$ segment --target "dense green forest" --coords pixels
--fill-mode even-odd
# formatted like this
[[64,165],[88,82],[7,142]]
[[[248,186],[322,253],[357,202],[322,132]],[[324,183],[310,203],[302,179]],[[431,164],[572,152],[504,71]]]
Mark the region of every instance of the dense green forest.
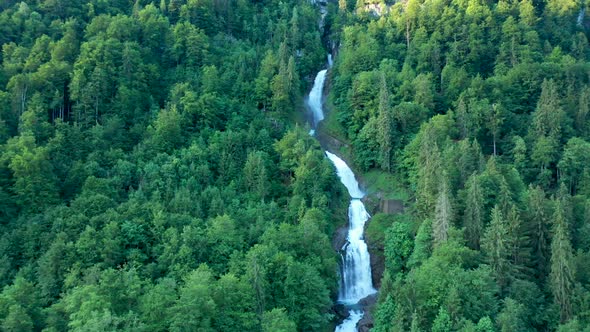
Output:
[[33,0],[21,2],[7,0],[0,2],[0,42],[2,46],[0,88],[0,331],[316,331],[325,329],[334,315],[329,312],[337,289],[337,257],[331,246],[331,236],[337,224],[344,224],[346,200],[333,169],[314,140],[294,124],[309,80],[325,62],[317,8],[305,1],[121,0]]
[[375,331],[590,331],[590,50],[588,40],[588,23],[581,3],[570,0],[522,1],[444,0],[410,0],[370,6],[343,0],[333,6],[330,21],[333,42],[339,47],[331,77],[330,104],[334,106],[325,130],[351,144],[350,155],[359,170],[389,174],[409,193],[404,214],[394,215],[376,214],[369,227],[369,240],[381,247],[385,260],[385,271],[375,312]]
[[320,9],[308,0],[35,0],[25,1],[3,0],[0,9],[0,331],[250,331],[281,332],[330,330],[335,316],[332,308],[338,288],[338,257],[330,242],[335,230],[345,222],[347,197],[317,141],[300,126],[304,94],[330,51],[336,56],[328,81],[330,111],[321,130],[345,143],[343,151],[362,175],[379,173],[405,195],[379,194],[405,197],[403,214],[375,214],[366,232],[374,254],[383,254],[385,268],[373,317],[376,331],[479,331],[590,331],[590,17],[586,18],[585,4],[571,0],[414,0],[386,2],[340,0],[328,3],[324,27],[320,27]]

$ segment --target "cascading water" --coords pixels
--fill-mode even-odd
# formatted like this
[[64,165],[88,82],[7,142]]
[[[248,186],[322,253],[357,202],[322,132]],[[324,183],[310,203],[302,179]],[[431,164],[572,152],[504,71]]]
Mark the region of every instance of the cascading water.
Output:
[[312,119],[311,118],[313,128],[316,128],[320,121],[322,121],[324,118],[322,107],[323,88],[327,71],[326,69],[319,71],[314,81],[314,84],[308,98],[308,105],[311,111]]
[[[347,242],[343,248],[345,252],[342,257],[341,274],[341,281],[338,301],[348,306],[353,307],[362,299],[376,292],[373,286],[372,281],[369,252],[363,237],[364,228],[366,221],[370,218],[361,199],[364,195],[352,171],[344,161],[337,156],[329,152],[325,152],[328,157],[336,167],[338,176],[347,189],[351,197],[348,214],[349,218],[349,226],[347,238]],[[363,316],[363,312],[355,309],[351,309],[349,318],[337,327],[336,331],[341,332],[356,331],[356,325]]]
[[351,310],[350,312],[350,316],[340,325],[336,327],[335,332],[340,332],[357,331],[356,327],[357,323],[361,320],[363,316],[363,312],[359,310]]
[[[348,212],[349,224],[347,242],[342,249],[346,252],[342,255],[341,278],[338,301],[350,308],[349,317],[340,325],[336,328],[335,332],[348,332],[357,331],[356,326],[363,316],[363,311],[355,307],[360,300],[376,292],[372,284],[370,257],[363,235],[365,224],[370,217],[361,199],[366,195],[360,188],[353,172],[343,160],[334,154],[326,151],[326,155],[335,167],[341,182],[347,189],[351,198]],[[324,118],[322,101],[324,84],[327,70],[322,70],[317,75],[307,101],[311,114],[311,129],[310,134],[314,136],[316,127]],[[328,65],[332,66],[332,57],[328,54]]]

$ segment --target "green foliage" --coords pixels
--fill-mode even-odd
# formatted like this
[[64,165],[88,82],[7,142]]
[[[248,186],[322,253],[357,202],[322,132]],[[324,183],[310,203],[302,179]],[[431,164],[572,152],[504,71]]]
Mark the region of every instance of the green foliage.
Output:
[[170,331],[214,331],[211,325],[211,321],[216,311],[216,304],[212,297],[212,273],[205,265],[201,265],[198,269],[193,271],[188,275],[184,286],[179,289],[180,296],[173,307],[173,314],[170,327]]
[[377,309],[375,330],[578,331],[590,326],[588,258],[590,173],[588,155],[590,93],[587,18],[577,23],[580,4],[570,0],[552,0],[545,2],[415,1],[381,4],[382,13],[369,14],[363,1],[328,4],[323,29],[318,29],[321,12],[307,1],[81,1],[4,1],[0,6],[0,286],[0,329],[8,331],[169,331],[312,331],[326,329],[337,284],[337,261],[330,244],[343,196],[332,167],[313,138],[289,123],[302,108],[302,95],[325,58],[325,45],[337,55],[328,76],[330,115],[357,168],[368,173],[369,195],[404,199],[405,216],[375,216],[366,233],[371,247],[384,252],[386,271]]
[[[377,215],[368,229],[369,240],[390,242],[384,266],[395,267],[385,274],[376,313],[376,331],[405,330],[516,331],[582,329],[588,322],[585,300],[589,296],[587,270],[580,267],[588,249],[585,238],[588,234],[586,206],[590,173],[587,169],[588,113],[589,105],[588,78],[578,73],[588,68],[586,19],[573,1],[552,1],[539,5],[530,1],[485,3],[474,1],[409,1],[388,4],[384,13],[369,14],[365,2],[358,2],[356,16],[351,15],[352,5],[341,1],[337,20],[341,25],[333,35],[342,42],[331,79],[330,101],[334,104],[331,117],[338,119],[357,167],[372,178],[376,172],[392,174],[379,179],[393,179],[409,193],[404,203],[405,212],[419,227],[401,232],[399,223],[378,235],[385,218]],[[462,268],[483,288],[471,293],[445,282],[446,278],[463,279]],[[432,269],[443,258],[461,260],[459,266],[449,264],[444,271],[430,270],[428,276],[436,276],[438,283],[428,281],[425,270]],[[385,197],[383,192],[372,193],[376,185],[369,182],[369,195]],[[465,249],[461,254],[448,252],[457,246]],[[365,44],[379,52],[378,56],[366,51]],[[407,252],[411,253],[407,261],[400,259]],[[474,292],[483,298],[471,297]]]
[[493,272],[499,286],[502,289],[507,286],[513,268],[508,260],[509,252],[507,240],[508,234],[508,230],[507,223],[498,206],[495,206],[491,213],[491,221],[482,238],[482,251],[486,256],[487,261]]
[[403,272],[407,269],[407,262],[412,253],[413,248],[412,233],[412,226],[410,223],[402,221],[397,221],[391,225],[385,234],[384,247],[384,256],[385,254],[386,267],[391,275],[395,278],[395,274]]
[[452,329],[452,325],[450,319],[450,317],[446,310],[442,307],[441,307],[433,323],[432,330],[434,332],[450,332]]
[[50,1],[16,3],[9,1],[0,5],[0,199],[0,284],[4,289],[0,297],[0,329],[10,331],[203,331],[318,330],[328,326],[331,297],[337,287],[337,262],[330,240],[342,196],[333,169],[312,137],[288,123],[301,109],[305,79],[320,67],[326,54],[317,23],[320,16],[316,6],[304,1],[219,3],[212,1]]
[[262,332],[296,332],[296,326],[294,322],[290,320],[286,313],[284,309],[280,308],[276,308],[268,312],[265,312],[262,317]]

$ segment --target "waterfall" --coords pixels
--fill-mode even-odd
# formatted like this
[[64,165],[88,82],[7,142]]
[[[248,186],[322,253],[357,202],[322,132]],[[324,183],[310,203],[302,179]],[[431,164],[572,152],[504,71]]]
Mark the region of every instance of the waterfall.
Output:
[[[332,153],[325,151],[326,155],[335,167],[339,179],[346,188],[351,198],[348,211],[349,225],[346,243],[342,249],[341,278],[338,301],[349,307],[349,317],[336,328],[335,332],[350,332],[357,331],[356,326],[365,313],[358,309],[357,303],[362,299],[377,292],[373,286],[372,281],[369,252],[363,236],[365,224],[370,217],[361,199],[365,196],[353,172],[343,159]],[[310,135],[314,135],[318,124],[324,119],[323,108],[323,90],[327,69],[318,72],[307,101],[311,114],[311,128]],[[332,65],[332,58],[330,53],[327,60],[329,69]]]
[[339,293],[339,302],[348,305],[355,305],[362,299],[376,292],[372,285],[372,281],[369,252],[363,236],[365,223],[370,217],[361,199],[365,195],[360,189],[352,171],[344,161],[330,152],[325,153],[335,166],[341,181],[344,184],[352,198],[350,202],[348,214],[349,220],[349,228],[347,238],[347,242],[343,248],[345,252],[342,259],[341,278],[341,283]]
[[585,6],[583,7],[582,7],[578,15],[577,20],[577,24],[578,26],[582,26],[584,21],[586,8]]
[[323,103],[323,89],[327,70],[325,69],[318,72],[314,81],[314,84],[307,100],[307,103],[311,111],[312,119],[312,127],[316,128],[319,123],[324,119],[323,108],[322,101]]

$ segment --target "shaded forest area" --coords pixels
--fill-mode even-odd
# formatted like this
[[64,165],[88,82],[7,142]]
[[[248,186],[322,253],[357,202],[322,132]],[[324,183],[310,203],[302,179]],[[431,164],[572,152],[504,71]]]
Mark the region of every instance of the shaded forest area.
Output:
[[2,331],[313,331],[325,330],[333,316],[329,311],[337,290],[337,258],[329,239],[336,226],[345,220],[346,199],[332,168],[315,141],[293,123],[302,106],[302,94],[308,87],[307,79],[326,61],[318,25],[320,12],[306,1],[120,0],[33,0],[21,2],[4,0],[0,5],[0,42],[2,46],[0,80],[0,325]]
[[392,174],[410,193],[405,213],[396,216],[379,214],[371,220],[369,238],[381,246],[385,257],[385,271],[375,312],[375,331],[590,331],[590,97],[590,53],[585,5],[570,0],[524,1],[440,0],[412,0],[380,5],[380,13],[364,3],[341,0],[331,9],[338,14],[331,16],[332,38],[340,46],[332,74],[330,102],[335,107],[327,129],[352,145],[352,157],[359,170]]

